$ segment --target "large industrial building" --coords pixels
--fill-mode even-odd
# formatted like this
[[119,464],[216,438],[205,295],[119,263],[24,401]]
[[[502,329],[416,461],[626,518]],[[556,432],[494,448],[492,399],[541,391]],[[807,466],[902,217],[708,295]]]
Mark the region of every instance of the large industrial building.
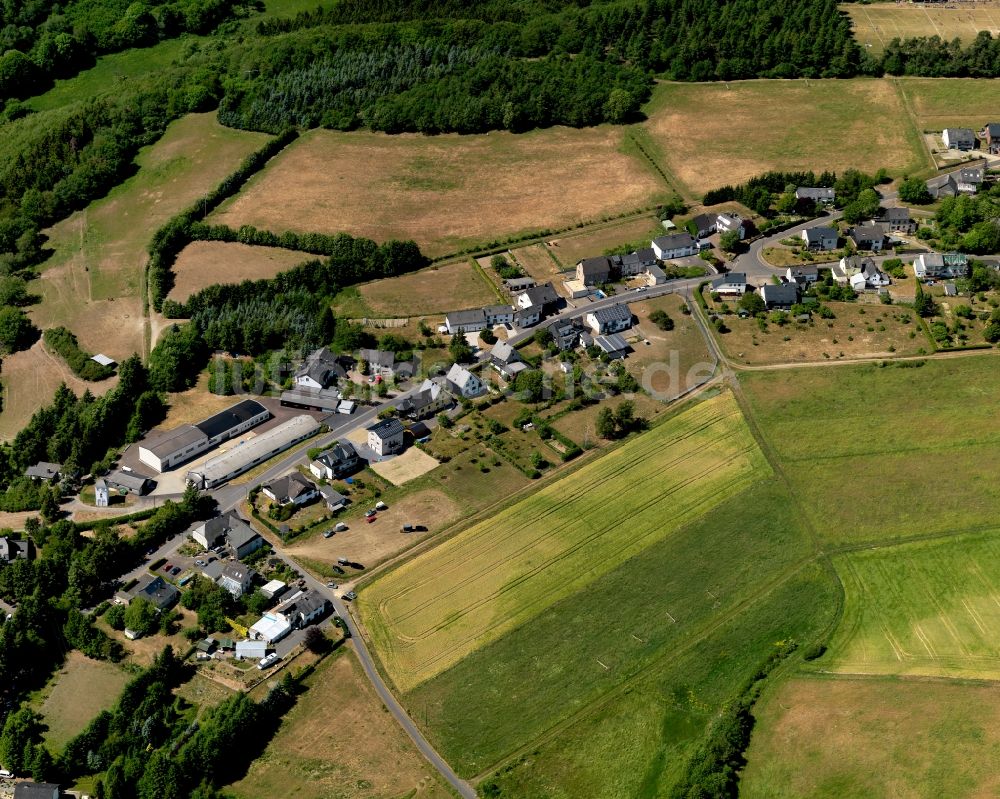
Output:
[[194,425],[182,425],[172,430],[151,433],[139,447],[139,460],[159,472],[168,470],[195,457],[222,442],[240,435],[270,418],[270,412],[256,400],[244,400]]
[[213,488],[235,477],[313,435],[320,429],[320,422],[307,415],[301,415],[292,418],[285,422],[208,460],[202,465],[188,472],[186,478],[188,483],[202,489]]

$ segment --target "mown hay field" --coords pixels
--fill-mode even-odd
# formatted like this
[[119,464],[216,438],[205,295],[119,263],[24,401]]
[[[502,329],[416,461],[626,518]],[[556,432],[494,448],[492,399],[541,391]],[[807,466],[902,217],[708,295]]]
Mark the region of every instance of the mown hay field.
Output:
[[277,248],[247,245],[239,242],[213,242],[195,242],[182,249],[173,267],[174,283],[168,297],[179,302],[184,302],[193,294],[213,284],[232,283],[273,277],[277,274],[314,258],[310,254]]
[[499,298],[491,286],[470,261],[462,260],[453,263],[433,267],[409,274],[369,282],[357,287],[361,299],[374,316],[403,317],[441,313],[497,303]]
[[390,676],[401,690],[409,690],[461,660],[470,653],[533,618],[552,604],[600,578],[609,571],[769,470],[731,395],[722,395],[694,407],[604,456],[410,561],[376,581],[361,594],[359,606]]
[[[986,123],[996,121],[1000,115],[1000,79],[964,78],[908,78],[896,78],[899,87],[912,110],[921,131],[939,131],[947,127],[969,127],[978,132]],[[1000,20],[1000,9],[995,13]]]
[[69,740],[83,730],[89,722],[103,710],[111,709],[129,678],[128,674],[116,665],[91,659],[76,651],[70,651],[63,666],[55,676],[51,689],[38,711],[48,729],[44,736],[47,744],[57,753]]
[[563,264],[564,269],[573,269],[580,260],[590,257],[599,256],[609,249],[625,245],[649,247],[652,238],[663,234],[664,230],[654,215],[645,215],[640,217],[592,229],[579,233],[573,232],[552,238],[543,245]]
[[275,231],[348,233],[383,241],[390,239],[414,239],[429,256],[436,257],[517,234],[564,227],[649,206],[667,194],[660,178],[642,161],[621,151],[625,134],[622,127],[605,126],[586,129],[553,128],[521,134],[494,132],[484,135],[388,135],[376,133],[316,130],[303,135],[211,218],[237,228],[244,223]]
[[994,565],[1000,561],[1000,536],[993,532],[863,551],[841,555],[834,561],[845,588],[844,616],[825,660],[824,669],[852,673],[909,674],[996,679],[1000,674],[1000,577]]
[[996,523],[996,508],[1000,506],[1000,486],[994,478],[1000,468],[1000,421],[990,400],[1000,389],[1000,375],[993,353],[979,356],[880,366],[875,363],[852,366],[752,372],[741,376],[753,413],[822,540],[832,545],[890,541],[902,537],[990,527]]
[[641,125],[639,136],[651,154],[696,195],[725,184],[735,184],[770,170],[833,170],[839,172],[851,167],[873,173],[883,166],[896,175],[928,165],[926,154],[891,81],[858,78],[854,80],[753,80],[728,83],[695,84],[659,83],[646,110],[649,119]]
[[870,799],[937,799],[941,797],[983,797],[997,795],[996,761],[1000,753],[1000,689],[997,685],[878,679],[798,679],[791,680],[766,695],[754,709],[756,722],[745,769],[740,779],[740,796],[749,799],[766,799],[866,797]]
[[847,3],[840,7],[850,16],[855,38],[862,47],[874,54],[880,54],[893,38],[908,38],[937,36],[949,42],[956,38],[967,44],[972,42],[980,31],[990,31],[995,38],[1000,32],[1000,3],[989,0],[978,0],[975,4],[965,3],[943,7],[925,3],[915,4],[887,3]]
[[[557,603],[532,620],[480,649],[405,696],[406,705],[423,720],[439,751],[464,772],[479,773],[590,707],[596,715],[609,696],[640,675],[685,662],[679,674],[692,666],[685,654],[713,628],[738,615],[750,598],[762,595],[809,559],[811,544],[803,518],[782,485],[771,479],[726,497],[725,501],[601,577],[597,589],[589,586]],[[703,694],[679,696],[675,727],[687,728],[686,715],[694,713],[693,725],[705,723],[701,703],[710,703],[725,686],[714,687],[711,700]],[[612,744],[600,734],[592,741],[581,733],[574,746],[595,754],[595,764],[605,760],[595,752]],[[822,590],[802,610],[831,613]],[[718,642],[718,653],[739,651],[744,667],[759,656]],[[659,737],[659,724],[650,730],[637,720],[637,734]],[[666,712],[660,700],[653,700],[654,714]],[[574,796],[603,794],[567,791],[555,795]],[[627,784],[638,775],[618,776]]]

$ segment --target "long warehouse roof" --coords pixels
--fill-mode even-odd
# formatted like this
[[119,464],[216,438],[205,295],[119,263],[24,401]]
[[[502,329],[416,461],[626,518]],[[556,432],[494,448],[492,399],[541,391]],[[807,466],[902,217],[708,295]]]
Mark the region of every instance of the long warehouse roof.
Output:
[[191,472],[199,475],[208,481],[222,478],[260,457],[289,446],[296,441],[321,427],[320,423],[310,416],[303,414],[295,417],[206,461],[202,466],[192,469]]

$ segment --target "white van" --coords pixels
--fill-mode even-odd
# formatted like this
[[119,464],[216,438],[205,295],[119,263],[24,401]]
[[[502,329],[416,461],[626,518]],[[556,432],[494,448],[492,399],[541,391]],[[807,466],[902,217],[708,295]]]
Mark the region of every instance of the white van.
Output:
[[281,656],[276,653],[272,653],[261,659],[258,665],[258,670],[264,670],[276,664],[282,659]]
[[10,771],[6,769],[0,769],[0,779],[14,779],[14,774]]

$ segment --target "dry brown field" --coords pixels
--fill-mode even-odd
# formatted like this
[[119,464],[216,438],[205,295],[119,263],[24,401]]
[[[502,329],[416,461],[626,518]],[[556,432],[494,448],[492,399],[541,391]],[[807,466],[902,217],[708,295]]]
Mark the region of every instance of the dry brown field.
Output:
[[174,285],[169,294],[170,299],[183,302],[194,293],[210,285],[221,283],[238,283],[244,280],[253,280],[272,277],[279,272],[287,270],[314,257],[307,254],[278,248],[253,246],[235,242],[194,242],[182,250],[173,267]]
[[183,424],[191,424],[201,421],[239,401],[240,397],[216,395],[208,391],[209,374],[205,373],[200,375],[196,386],[183,392],[169,394],[169,406],[166,417],[158,427],[160,429],[171,429]]
[[[937,132],[947,127],[969,127],[978,132],[987,122],[996,121],[1000,113],[997,99],[1000,95],[1000,79],[964,78],[897,78],[896,82],[915,118],[920,130]],[[1000,21],[1000,7],[995,7],[994,15]],[[938,141],[937,146],[944,146]]]
[[362,299],[374,316],[403,317],[440,313],[498,303],[497,295],[469,261],[463,260],[449,264],[433,267],[397,277],[386,278],[361,285],[358,290]]
[[868,797],[872,799],[937,799],[941,797],[996,797],[1000,786],[994,763],[1000,750],[1000,688],[995,684],[966,684],[935,680],[836,679],[794,678],[765,696],[754,709],[756,723],[747,756],[749,761],[740,781],[740,797],[767,799]]
[[49,403],[60,383],[65,383],[78,395],[89,389],[94,395],[102,395],[115,384],[115,377],[96,383],[81,380],[73,374],[62,358],[49,352],[40,339],[29,349],[4,358],[0,367],[0,378],[3,388],[3,403],[0,415],[0,440],[11,440],[42,405]]
[[438,783],[432,768],[418,753],[412,742],[389,715],[361,670],[352,649],[348,648],[323,662],[306,681],[307,689],[285,717],[279,730],[262,755],[253,762],[246,777],[225,789],[239,799],[259,799],[263,797],[288,797],[296,799],[372,799],[379,797],[406,797],[410,799],[447,799],[451,794]]
[[891,80],[861,79],[848,81],[822,80],[753,80],[728,83],[694,84],[660,83],[656,88],[639,135],[646,137],[660,160],[696,195],[725,184],[734,184],[769,170],[842,170],[852,167],[871,172],[883,167],[896,174],[925,166],[927,157]]
[[621,152],[625,133],[622,127],[603,126],[587,129],[554,128],[517,135],[505,132],[469,136],[450,134],[429,137],[416,134],[345,133],[317,130],[305,134],[211,218],[237,228],[244,223],[275,231],[345,232],[382,241],[389,239],[414,239],[428,255],[435,257],[501,238],[547,228],[556,229],[651,205],[665,193],[661,180],[639,160]]
[[[703,334],[691,315],[684,315],[680,309],[688,304],[678,295],[671,294],[635,303],[629,306],[638,319],[638,325],[632,329],[642,336],[643,340],[633,344],[633,351],[625,360],[626,367],[646,391],[663,401],[668,401],[678,394],[702,382],[712,374],[712,363]],[[649,321],[649,314],[655,310],[664,310],[676,325],[672,331],[664,331]]]
[[[376,522],[366,523],[362,514],[368,505],[353,505],[350,514],[338,517],[348,523],[349,529],[325,540],[318,532],[302,542],[287,547],[292,557],[304,557],[320,563],[333,564],[340,556],[363,564],[368,568],[396,555],[431,534],[439,532],[462,514],[462,508],[441,490],[427,489],[409,494],[389,502],[389,510],[378,512]],[[427,530],[411,533],[401,533],[402,524],[422,525]]]
[[868,4],[848,3],[841,6],[851,19],[854,35],[860,45],[875,54],[881,53],[892,39],[937,36],[949,42],[956,38],[969,45],[980,31],[990,31],[995,38],[1000,32],[1000,4],[994,0],[978,0],[974,3],[950,3],[943,7],[924,3],[880,3]]
[[535,244],[513,250],[511,254],[519,266],[538,283],[553,281],[556,286],[560,283],[557,279],[561,273],[560,267],[546,250],[546,244]]
[[373,463],[371,469],[393,484],[398,486],[417,478],[430,471],[439,465],[438,461],[416,447],[410,447],[407,451],[391,460]]

